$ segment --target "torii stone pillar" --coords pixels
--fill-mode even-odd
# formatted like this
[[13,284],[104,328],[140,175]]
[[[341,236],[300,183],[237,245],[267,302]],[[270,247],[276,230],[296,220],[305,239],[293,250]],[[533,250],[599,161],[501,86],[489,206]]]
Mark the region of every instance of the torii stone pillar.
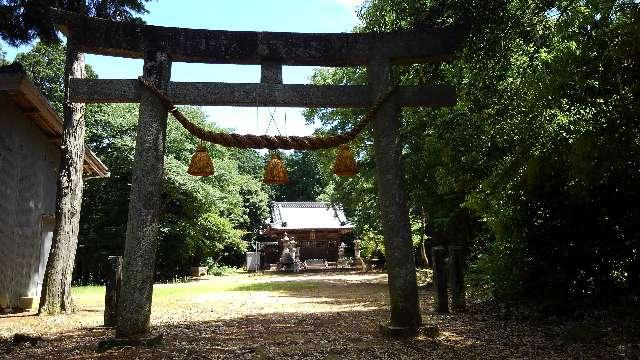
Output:
[[[155,258],[157,246],[161,194],[162,190],[165,143],[168,111],[158,98],[147,90],[141,88],[141,96],[133,172],[124,256],[123,277],[120,300],[118,304],[118,319],[116,331],[116,337],[135,337],[149,333],[152,294],[155,268]],[[143,76],[151,81],[162,91],[166,91],[170,78],[171,63],[166,52],[157,49],[145,51]]]
[[[407,197],[403,184],[403,176],[401,160],[401,145],[399,135],[401,109],[394,95],[393,96],[381,106],[374,119],[374,143],[376,167],[376,175],[381,219],[385,245],[385,253],[387,264],[391,314],[390,323],[388,327],[389,333],[393,335],[412,335],[421,324],[421,319],[417,288],[416,271],[411,241]],[[392,87],[392,67],[389,59],[380,57],[368,62],[368,81],[373,90],[373,99],[378,98]]]

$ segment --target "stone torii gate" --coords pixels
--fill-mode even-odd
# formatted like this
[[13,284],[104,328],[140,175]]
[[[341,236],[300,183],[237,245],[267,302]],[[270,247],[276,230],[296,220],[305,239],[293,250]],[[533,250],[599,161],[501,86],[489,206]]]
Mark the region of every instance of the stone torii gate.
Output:
[[[67,37],[69,46],[82,53],[144,59],[143,76],[175,103],[205,106],[336,107],[369,107],[393,85],[392,66],[445,60],[452,57],[460,42],[460,32],[454,29],[428,29],[387,33],[350,33],[328,34],[267,32],[238,32],[164,27],[116,22],[83,16],[56,10],[53,17]],[[124,257],[123,275],[116,337],[137,337],[149,332],[154,267],[158,234],[159,203],[161,192],[168,108],[148,89],[142,87],[137,79],[124,80],[71,78],[68,86],[70,101],[77,103],[140,102],[139,115]],[[414,259],[411,242],[406,191],[403,187],[399,133],[401,106],[451,106],[456,102],[455,90],[447,85],[426,85],[422,86],[400,86],[378,110],[373,120],[379,202],[386,252],[391,313],[389,327],[411,332],[421,325]],[[252,64],[261,66],[261,83],[242,84],[170,81],[171,65],[174,61],[217,64]],[[282,65],[343,66],[367,66],[368,83],[364,85],[295,85],[282,83]]]

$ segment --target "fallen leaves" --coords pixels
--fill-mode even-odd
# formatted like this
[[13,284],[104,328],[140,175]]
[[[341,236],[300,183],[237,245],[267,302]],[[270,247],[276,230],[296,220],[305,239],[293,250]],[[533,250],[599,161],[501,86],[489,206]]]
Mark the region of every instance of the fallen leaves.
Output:
[[[188,286],[181,285],[181,292],[171,292],[171,298],[155,299],[152,317],[152,334],[164,334],[163,343],[155,347],[120,347],[100,353],[96,352],[98,342],[113,337],[113,330],[101,327],[102,314],[98,304],[76,299],[80,312],[67,316],[39,317],[28,314],[0,318],[0,355],[12,359],[196,359],[401,359],[530,359],[603,358],[630,358],[639,353],[637,341],[630,342],[611,327],[604,333],[597,329],[598,337],[584,341],[565,342],[562,337],[570,327],[560,322],[537,322],[502,318],[483,306],[472,303],[467,313],[444,315],[433,313],[432,291],[422,291],[421,304],[424,323],[440,330],[428,336],[423,335],[407,340],[384,338],[378,331],[378,324],[388,320],[388,299],[385,276],[380,274],[346,274],[342,273],[305,276],[261,276],[235,275],[222,281],[251,282],[274,281],[274,287],[248,286],[246,291],[215,291],[190,295]],[[34,345],[27,343],[13,344],[10,337],[17,332],[44,337]],[[294,286],[277,287],[277,282],[300,283],[299,290]],[[271,291],[254,290],[268,287]],[[204,281],[221,281],[217,278]]]

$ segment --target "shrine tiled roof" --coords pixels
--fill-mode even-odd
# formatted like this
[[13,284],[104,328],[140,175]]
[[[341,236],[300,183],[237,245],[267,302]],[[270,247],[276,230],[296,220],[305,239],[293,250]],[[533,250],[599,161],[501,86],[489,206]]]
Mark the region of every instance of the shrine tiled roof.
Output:
[[329,203],[321,202],[273,202],[271,205],[271,218],[270,227],[274,229],[350,229],[353,227],[346,218],[342,209]]

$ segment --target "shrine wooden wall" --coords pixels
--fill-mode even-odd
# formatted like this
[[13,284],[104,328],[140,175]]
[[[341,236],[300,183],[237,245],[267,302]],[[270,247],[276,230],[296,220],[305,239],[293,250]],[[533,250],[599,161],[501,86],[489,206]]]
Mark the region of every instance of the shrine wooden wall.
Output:
[[53,216],[55,209],[56,179],[56,168],[59,161],[59,151],[31,121],[26,118],[9,100],[4,93],[0,92],[0,167],[0,299],[4,301],[8,300],[13,308],[17,306],[18,298],[22,296],[38,296],[49,250],[53,227]]
[[[336,261],[338,258],[338,248],[343,237],[342,230],[321,230],[313,231],[307,230],[298,230],[290,229],[286,231],[288,238],[294,238],[300,250],[300,254],[301,260],[314,259],[324,259],[328,261]],[[279,240],[284,236],[284,231],[275,231],[269,234]]]

